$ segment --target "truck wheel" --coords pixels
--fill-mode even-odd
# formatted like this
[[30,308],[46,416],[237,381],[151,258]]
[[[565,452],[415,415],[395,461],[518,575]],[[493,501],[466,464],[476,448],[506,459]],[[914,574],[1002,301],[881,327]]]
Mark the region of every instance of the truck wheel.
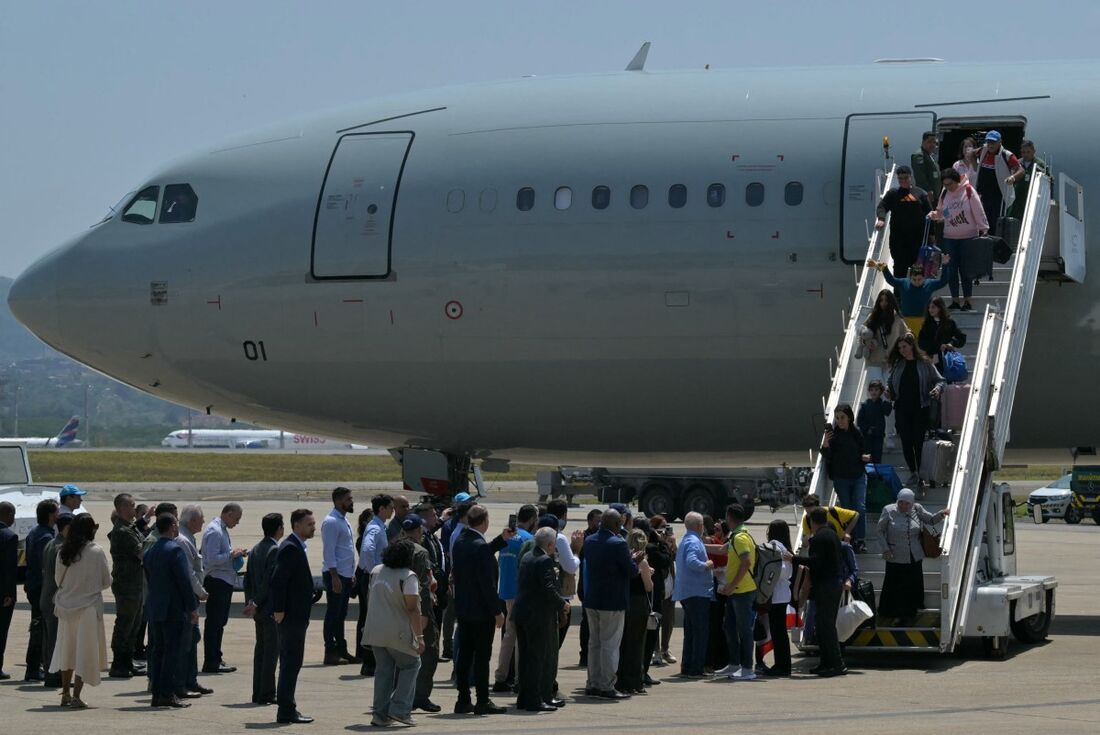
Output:
[[1010,624],[1012,632],[1018,641],[1028,644],[1038,643],[1046,639],[1053,618],[1054,608],[1054,590],[1047,590],[1046,595],[1046,607],[1045,611],[1018,621],[1014,620],[1015,601],[1012,602],[1010,609],[1011,620]]
[[709,515],[716,518],[718,510],[717,505],[717,501],[713,492],[707,487],[703,485],[694,485],[689,487],[683,498],[682,507],[684,514],[694,511],[704,515]]
[[1064,519],[1065,523],[1073,525],[1080,523],[1082,519],[1082,512],[1074,506],[1070,505],[1065,512]]
[[661,515],[671,522],[675,517],[676,505],[674,496],[668,487],[659,483],[653,483],[643,488],[639,501],[639,508],[648,516]]

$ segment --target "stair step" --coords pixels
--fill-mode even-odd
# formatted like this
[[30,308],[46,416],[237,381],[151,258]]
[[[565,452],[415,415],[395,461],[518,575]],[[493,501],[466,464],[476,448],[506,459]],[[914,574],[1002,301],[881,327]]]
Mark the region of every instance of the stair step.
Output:
[[940,628],[867,628],[858,630],[847,643],[847,647],[864,648],[906,648],[939,650]]

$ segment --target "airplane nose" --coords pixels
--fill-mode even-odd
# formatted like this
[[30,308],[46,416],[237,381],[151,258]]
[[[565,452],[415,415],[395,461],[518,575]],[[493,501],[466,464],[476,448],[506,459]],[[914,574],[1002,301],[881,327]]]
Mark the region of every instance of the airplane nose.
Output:
[[39,338],[51,345],[57,345],[61,337],[57,290],[58,279],[60,270],[58,264],[59,252],[55,251],[37,261],[15,280],[11,287],[8,297],[8,305],[15,317]]

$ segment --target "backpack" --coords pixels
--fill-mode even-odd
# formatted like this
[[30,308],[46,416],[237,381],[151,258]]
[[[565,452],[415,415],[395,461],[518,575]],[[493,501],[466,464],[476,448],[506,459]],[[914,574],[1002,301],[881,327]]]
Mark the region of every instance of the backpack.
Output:
[[771,542],[763,544],[756,544],[755,549],[755,563],[752,571],[753,579],[756,585],[756,594],[755,601],[757,605],[768,604],[782,575],[782,550]]
[[953,383],[965,381],[968,375],[968,370],[965,358],[962,353],[954,350],[942,352],[942,357],[943,377],[948,383]]

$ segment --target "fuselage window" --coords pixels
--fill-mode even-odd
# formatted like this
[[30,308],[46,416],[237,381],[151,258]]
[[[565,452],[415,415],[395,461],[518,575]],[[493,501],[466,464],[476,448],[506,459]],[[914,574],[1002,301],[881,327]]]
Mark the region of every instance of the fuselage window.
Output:
[[174,184],[166,185],[163,204],[159,220],[160,223],[181,223],[194,221],[197,212],[198,198],[191,186],[186,184]]
[[130,223],[143,224],[152,224],[155,220],[159,191],[159,186],[150,186],[140,191],[128,204],[122,214],[122,221]]
[[556,210],[565,210],[569,209],[572,203],[572,191],[570,187],[560,187],[555,191],[554,204]]
[[630,203],[633,208],[638,209],[642,209],[646,207],[648,203],[648,187],[644,185],[635,185],[630,192]]
[[524,187],[517,192],[516,207],[521,211],[528,211],[533,208],[535,200],[535,192],[533,188],[528,187]]
[[801,182],[793,181],[786,184],[784,195],[785,203],[790,206],[797,206],[801,204],[803,200],[804,188]]
[[747,185],[746,190],[746,203],[750,206],[754,207],[759,206],[763,203],[765,190],[763,184],[758,182],[754,182]]
[[497,204],[497,191],[494,189],[486,189],[481,192],[479,200],[480,208],[482,211],[488,213],[494,211]]
[[609,187],[600,185],[594,188],[592,192],[592,208],[599,210],[605,209],[609,206],[611,195]]
[[726,198],[726,189],[724,185],[719,183],[715,183],[710,185],[707,190],[707,202],[708,206],[715,208],[723,206]]
[[446,203],[447,210],[451,213],[458,213],[464,208],[465,196],[464,190],[460,189],[454,189],[448,192]]
[[671,208],[681,208],[686,204],[687,198],[687,189],[685,185],[679,184],[675,184],[670,187],[668,194],[668,201]]

